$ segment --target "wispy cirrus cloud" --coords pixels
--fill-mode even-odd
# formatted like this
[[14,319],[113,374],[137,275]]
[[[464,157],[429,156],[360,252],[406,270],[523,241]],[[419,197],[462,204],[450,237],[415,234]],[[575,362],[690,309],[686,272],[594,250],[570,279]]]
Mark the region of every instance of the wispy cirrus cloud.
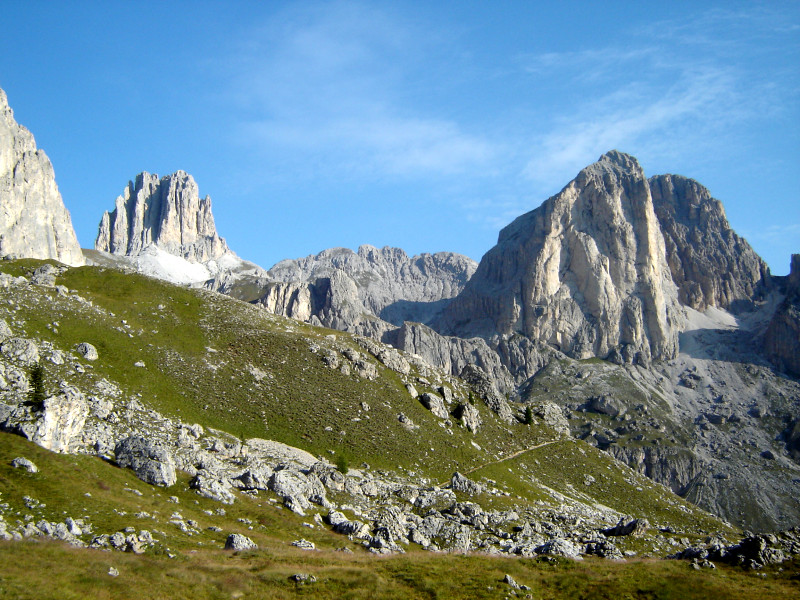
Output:
[[273,24],[259,29],[243,45],[234,77],[237,100],[247,109],[248,117],[241,120],[236,134],[281,161],[282,149],[291,150],[295,163],[306,163],[329,173],[348,174],[359,177],[452,175],[485,165],[496,154],[495,144],[477,134],[466,131],[460,122],[441,116],[423,102],[408,102],[408,87],[414,85],[412,72],[416,62],[424,59],[421,48],[427,38],[406,17],[356,3],[336,3],[291,9]]
[[683,159],[701,163],[712,157],[719,159],[735,144],[733,134],[747,121],[764,120],[784,108],[787,88],[776,85],[776,72],[761,73],[749,54],[776,50],[775,43],[762,50],[757,42],[787,26],[775,11],[755,7],[750,11],[729,11],[717,9],[699,15],[696,19],[656,23],[635,32],[619,44],[574,51],[520,57],[523,70],[544,85],[550,80],[574,86],[570,103],[553,115],[549,127],[530,132],[530,155],[522,170],[523,175],[542,188],[550,190],[566,181],[582,167],[612,148],[630,152],[644,159]]

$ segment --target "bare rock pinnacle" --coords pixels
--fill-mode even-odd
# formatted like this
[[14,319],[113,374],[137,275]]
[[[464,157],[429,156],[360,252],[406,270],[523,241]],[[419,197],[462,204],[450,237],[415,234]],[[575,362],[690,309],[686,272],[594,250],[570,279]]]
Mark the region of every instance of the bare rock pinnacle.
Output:
[[37,149],[34,138],[30,131],[16,122],[4,91],[0,88],[0,255],[44,259],[54,259],[76,267],[85,263],[68,211],[64,205],[56,183],[53,167],[43,150]]
[[153,244],[168,253],[198,263],[216,259],[230,252],[224,240],[217,233],[211,209],[210,197],[200,198],[197,185],[192,176],[182,171],[173,174],[161,178],[157,175],[144,172],[139,174],[116,200],[114,211],[103,213],[95,246],[97,250],[114,254],[134,256]]

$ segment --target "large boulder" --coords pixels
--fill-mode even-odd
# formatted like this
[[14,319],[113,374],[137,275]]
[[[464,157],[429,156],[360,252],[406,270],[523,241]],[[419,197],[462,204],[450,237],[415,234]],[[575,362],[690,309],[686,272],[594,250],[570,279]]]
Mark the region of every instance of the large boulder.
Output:
[[226,540],[225,547],[226,550],[242,551],[247,550],[253,550],[258,549],[258,545],[248,537],[240,534],[230,534]]
[[139,436],[130,436],[117,443],[114,450],[117,463],[120,467],[129,468],[143,481],[152,485],[168,487],[174,484],[177,480],[174,460],[171,454],[164,446]]

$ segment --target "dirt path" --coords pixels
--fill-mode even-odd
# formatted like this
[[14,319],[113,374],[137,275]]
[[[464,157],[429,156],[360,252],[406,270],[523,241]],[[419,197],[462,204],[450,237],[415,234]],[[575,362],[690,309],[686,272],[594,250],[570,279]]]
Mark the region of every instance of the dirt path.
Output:
[[[564,440],[551,440],[518,451],[505,457],[501,458],[497,460],[488,462],[478,466],[462,472],[462,475],[467,475],[488,466],[501,463],[508,460],[515,458],[523,454],[537,449]],[[443,486],[447,485],[447,482],[443,483],[440,483],[439,486]]]

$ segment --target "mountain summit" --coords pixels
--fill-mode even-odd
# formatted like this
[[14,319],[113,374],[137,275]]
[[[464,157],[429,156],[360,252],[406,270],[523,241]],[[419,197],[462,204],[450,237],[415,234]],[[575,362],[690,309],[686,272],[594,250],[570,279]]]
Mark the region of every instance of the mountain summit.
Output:
[[121,196],[117,197],[114,210],[103,214],[95,247],[98,251],[132,256],[140,253],[151,244],[166,252],[194,262],[204,262],[217,259],[230,252],[224,240],[217,233],[211,209],[210,197],[200,198],[197,185],[192,176],[183,171],[160,178],[156,175],[143,172],[130,182]]
[[500,232],[498,243],[483,257],[477,270],[461,294],[445,310],[438,327],[442,333],[464,337],[520,334],[547,344],[575,358],[610,357],[619,362],[647,363],[652,359],[675,357],[683,314],[666,259],[665,245],[644,171],[634,157],[614,150],[583,170],[563,190],[536,209],[516,219]]
[[68,212],[64,205],[56,184],[52,164],[43,150],[37,149],[34,138],[30,131],[16,122],[4,91],[0,88],[0,256],[15,256],[44,259],[53,259],[75,266],[84,264],[84,259]]

